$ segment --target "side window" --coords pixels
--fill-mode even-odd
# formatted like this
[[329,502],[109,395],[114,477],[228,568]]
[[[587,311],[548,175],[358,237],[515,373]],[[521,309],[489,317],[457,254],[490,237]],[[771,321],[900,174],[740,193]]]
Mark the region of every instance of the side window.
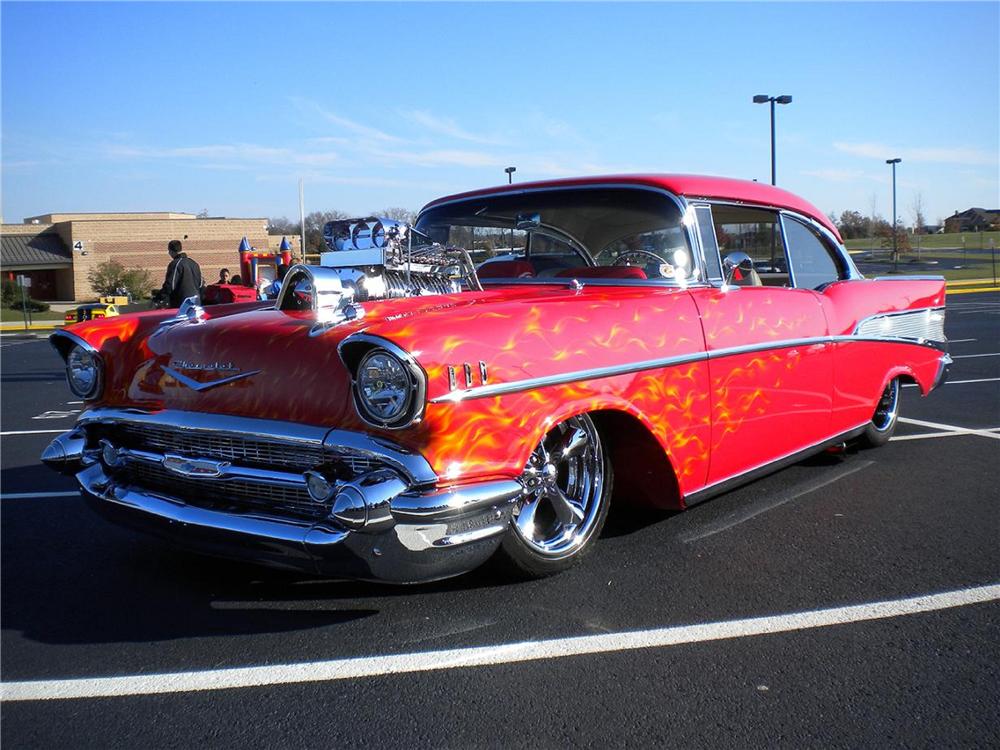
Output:
[[696,206],[695,210],[698,221],[699,234],[705,258],[707,279],[711,281],[719,281],[723,279],[719,250],[712,218],[712,209],[708,206]]
[[747,253],[754,262],[754,273],[735,282],[740,285],[790,286],[789,269],[779,217],[774,211],[742,206],[714,205],[712,210],[715,232],[721,257],[736,251]]
[[816,289],[840,278],[840,268],[829,249],[810,227],[795,219],[785,216],[783,221],[790,255],[795,286],[799,288]]

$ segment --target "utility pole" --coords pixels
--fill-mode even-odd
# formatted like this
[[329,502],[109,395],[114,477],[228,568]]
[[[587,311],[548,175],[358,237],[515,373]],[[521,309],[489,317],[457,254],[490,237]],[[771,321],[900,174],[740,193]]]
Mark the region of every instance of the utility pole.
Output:
[[306,249],[305,240],[305,226],[304,197],[304,186],[303,179],[299,178],[299,203],[300,225],[300,253],[302,262],[305,262],[305,253]]
[[892,175],[892,195],[893,217],[892,231],[893,247],[894,272],[898,272],[898,257],[897,234],[897,215],[896,192],[896,165],[901,162],[900,158],[886,160],[887,164],[891,165]]
[[[508,184],[511,185],[512,183],[512,175],[516,170],[516,166],[508,166],[504,170],[508,177]],[[511,246],[511,254],[514,250],[514,229],[512,226],[510,238],[511,236],[510,248]]]

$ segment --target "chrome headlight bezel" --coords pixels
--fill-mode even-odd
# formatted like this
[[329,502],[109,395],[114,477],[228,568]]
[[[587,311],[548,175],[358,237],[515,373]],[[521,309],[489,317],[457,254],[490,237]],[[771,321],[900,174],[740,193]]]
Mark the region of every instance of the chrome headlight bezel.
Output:
[[[381,341],[364,352],[352,374],[352,389],[355,405],[359,415],[366,424],[385,429],[403,429],[416,423],[422,417],[426,395],[426,377],[422,369],[408,353],[388,342]],[[390,369],[394,369],[393,376],[402,392],[400,407],[389,414],[373,404],[366,393],[365,368],[383,357],[381,362]]]
[[[104,372],[102,357],[90,347],[74,344],[67,353],[65,359],[65,367],[67,383],[71,392],[78,397],[85,400],[91,400],[97,398],[103,390]],[[80,377],[86,373],[90,373],[90,377]]]

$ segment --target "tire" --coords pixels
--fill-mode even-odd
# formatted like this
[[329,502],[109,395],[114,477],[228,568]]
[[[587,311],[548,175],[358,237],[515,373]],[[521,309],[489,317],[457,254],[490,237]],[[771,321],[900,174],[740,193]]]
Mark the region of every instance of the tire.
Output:
[[881,446],[889,442],[895,431],[898,423],[899,411],[900,379],[897,377],[890,381],[880,397],[872,418],[858,442],[864,447],[872,448]]
[[540,578],[561,572],[573,566],[593,548],[607,518],[613,481],[612,468],[595,425],[589,416],[581,415],[569,419],[554,427],[534,450],[521,478],[528,490],[515,507],[511,524],[496,555],[496,561],[502,569],[518,578]]

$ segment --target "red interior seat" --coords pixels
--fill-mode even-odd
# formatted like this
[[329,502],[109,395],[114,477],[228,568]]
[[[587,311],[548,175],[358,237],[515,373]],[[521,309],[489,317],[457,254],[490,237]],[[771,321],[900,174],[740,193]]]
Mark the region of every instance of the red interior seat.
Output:
[[477,269],[477,274],[479,278],[516,278],[531,277],[535,276],[534,269],[530,263],[524,260],[506,260],[485,263]]

